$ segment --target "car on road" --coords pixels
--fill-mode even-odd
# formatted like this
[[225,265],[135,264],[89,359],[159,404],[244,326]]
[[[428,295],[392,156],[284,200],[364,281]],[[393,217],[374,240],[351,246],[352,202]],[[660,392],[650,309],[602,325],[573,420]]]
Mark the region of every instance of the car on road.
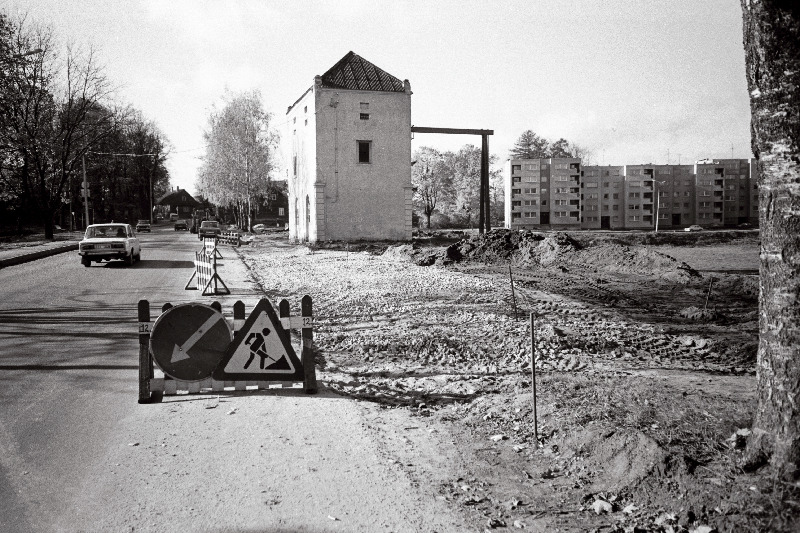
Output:
[[702,231],[703,229],[701,226],[697,225],[692,225],[684,229],[684,231],[689,232]]
[[186,220],[177,220],[174,225],[174,229],[175,231],[184,230],[188,230],[188,226]]
[[267,227],[263,224],[257,224],[253,226],[252,227],[252,232],[257,234],[261,234],[265,232],[266,228]]
[[81,258],[81,263],[86,267],[90,267],[92,262],[110,261],[114,259],[123,260],[129,266],[141,259],[141,246],[133,228],[130,224],[116,223],[109,223],[105,224],[94,224],[87,227],[83,239],[79,244],[79,254]]
[[139,219],[136,225],[136,231],[139,232],[151,232],[151,225],[149,221],[144,219]]
[[219,222],[211,220],[206,220],[201,222],[200,226],[198,229],[198,237],[201,241],[205,237],[219,237],[222,231],[222,229]]

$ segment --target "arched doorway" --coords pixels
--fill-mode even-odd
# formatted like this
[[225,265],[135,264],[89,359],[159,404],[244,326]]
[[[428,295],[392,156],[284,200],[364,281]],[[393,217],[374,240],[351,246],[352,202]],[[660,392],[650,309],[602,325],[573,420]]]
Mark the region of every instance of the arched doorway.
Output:
[[306,215],[305,228],[305,241],[307,242],[309,241],[310,223],[310,199],[308,195],[306,197],[306,207],[305,211]]
[[294,233],[295,231],[294,237],[296,241],[300,241],[299,213],[299,209],[298,200],[299,199],[295,198],[294,207],[295,222],[294,227]]

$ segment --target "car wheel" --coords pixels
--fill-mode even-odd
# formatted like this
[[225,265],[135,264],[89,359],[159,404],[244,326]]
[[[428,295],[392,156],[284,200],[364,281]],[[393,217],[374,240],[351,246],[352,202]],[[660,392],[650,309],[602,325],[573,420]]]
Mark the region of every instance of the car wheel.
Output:
[[81,262],[84,267],[90,267],[91,265],[91,261],[89,258],[85,257],[84,256],[81,260]]
[[125,263],[127,266],[131,266],[134,262],[134,255],[132,250],[131,253],[127,256],[125,258]]

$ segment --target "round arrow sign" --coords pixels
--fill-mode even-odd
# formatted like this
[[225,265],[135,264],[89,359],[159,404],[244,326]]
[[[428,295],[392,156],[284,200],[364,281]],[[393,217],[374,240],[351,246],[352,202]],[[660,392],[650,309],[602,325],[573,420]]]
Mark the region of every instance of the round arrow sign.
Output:
[[165,374],[175,379],[185,381],[198,381],[209,377],[222,359],[232,339],[232,332],[222,314],[214,308],[203,304],[189,303],[174,306],[160,315],[153,325],[150,341],[150,347],[154,359]]

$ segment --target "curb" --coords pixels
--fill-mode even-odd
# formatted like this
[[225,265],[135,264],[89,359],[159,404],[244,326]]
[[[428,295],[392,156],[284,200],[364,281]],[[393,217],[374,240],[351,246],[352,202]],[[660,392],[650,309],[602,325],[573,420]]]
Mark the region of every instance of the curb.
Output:
[[51,256],[70,251],[74,251],[78,249],[78,244],[76,243],[62,246],[50,248],[16,256],[4,259],[0,259],[0,268],[16,265]]

